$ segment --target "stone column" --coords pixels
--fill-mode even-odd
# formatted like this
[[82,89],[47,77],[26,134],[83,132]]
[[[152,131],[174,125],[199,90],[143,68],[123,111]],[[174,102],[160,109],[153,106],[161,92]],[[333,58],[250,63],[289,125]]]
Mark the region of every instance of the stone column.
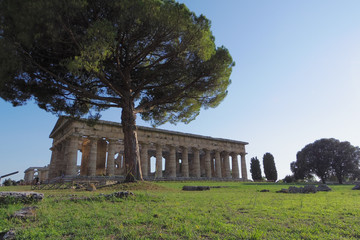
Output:
[[34,178],[34,170],[29,170],[25,172],[25,176],[24,179],[26,184],[32,184],[32,182]]
[[97,139],[95,138],[90,138],[90,152],[89,156],[88,171],[88,176],[95,176],[96,174],[96,170],[97,152]]
[[197,178],[200,178],[201,177],[200,170],[200,154],[199,149],[195,148],[193,148],[193,152],[194,156],[193,163],[194,176]]
[[225,165],[223,164],[225,164],[224,160],[223,153],[220,153],[221,165],[221,172],[222,178],[225,178],[226,174],[225,173]]
[[215,170],[216,176],[217,178],[221,178],[222,177],[221,172],[221,162],[220,153],[217,149],[215,152]]
[[113,176],[115,173],[115,141],[111,139],[109,139],[107,162],[107,167],[106,172],[108,176]]
[[48,177],[49,171],[49,170],[50,169],[46,168],[42,171],[42,182],[46,182],[50,179]]
[[207,178],[211,178],[212,177],[211,164],[211,155],[210,150],[206,149],[205,150],[205,164],[206,176]]
[[188,149],[186,147],[182,147],[182,176],[186,178],[189,178],[189,172],[188,155]]
[[68,143],[64,140],[61,144],[58,145],[58,150],[57,161],[57,176],[59,176],[63,177],[65,175],[66,169],[66,164],[67,166],[66,159],[66,143]]
[[98,139],[97,146],[97,151],[96,170],[96,175],[98,176],[102,176],[106,174],[106,168],[105,170],[106,160],[106,154],[107,142],[103,139]]
[[57,177],[56,171],[57,169],[57,163],[58,147],[54,146],[51,149],[52,153],[51,155],[51,159],[49,167],[49,179],[53,179],[53,178]]
[[141,166],[143,177],[147,177],[149,172],[148,169],[150,167],[148,163],[149,159],[148,154],[148,144],[146,143],[141,143],[141,151],[140,156]]
[[195,173],[194,175],[194,155],[193,153],[189,153],[188,155],[188,159],[189,173],[189,177],[194,177]]
[[243,181],[247,181],[247,170],[245,157],[245,153],[241,153],[241,173],[242,179]]
[[66,154],[67,160],[66,158],[67,166],[65,175],[72,176],[76,176],[77,174],[77,161],[78,143],[78,137],[74,136],[71,136],[67,144],[67,156]]
[[168,159],[169,160],[168,165],[169,171],[168,173],[170,178],[176,178],[176,150],[175,146],[170,146],[170,151]]
[[162,176],[162,146],[160,144],[156,144],[156,163],[155,178],[161,178]]
[[238,154],[237,153],[233,153],[231,154],[232,158],[232,178],[234,179],[238,179],[239,177],[239,172],[238,161],[237,156]]
[[[25,173],[24,178],[25,184],[28,184],[29,180],[29,173],[27,172],[23,172]],[[0,178],[0,180],[1,180],[1,179]]]
[[230,170],[229,155],[229,153],[228,152],[224,152],[223,156],[224,160],[225,176],[226,178],[230,178],[231,177]]
[[205,160],[205,154],[201,154],[200,152],[200,171],[201,177],[206,176]]
[[88,165],[89,161],[90,147],[90,140],[86,138],[84,138],[82,143],[82,147],[81,152],[82,150],[82,156],[80,168],[80,175],[83,176],[87,176],[88,174]]
[[35,171],[34,170],[30,170],[29,173],[29,179],[30,185],[34,179],[35,175]]

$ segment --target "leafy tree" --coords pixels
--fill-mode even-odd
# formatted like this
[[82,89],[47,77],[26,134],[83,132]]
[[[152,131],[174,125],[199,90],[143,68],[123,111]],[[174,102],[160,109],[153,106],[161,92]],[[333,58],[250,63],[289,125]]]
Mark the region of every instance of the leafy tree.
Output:
[[187,123],[195,119],[202,108],[216,107],[226,97],[231,71],[234,63],[226,47],[216,47],[210,28],[210,21],[202,15],[197,16],[184,5],[171,0],[111,0],[105,1],[91,0],[58,1],[36,0],[0,0],[0,97],[16,106],[24,104],[28,99],[34,99],[40,108],[56,114],[64,114],[77,117],[87,115],[98,120],[100,111],[110,108],[121,108],[121,120],[124,134],[125,162],[128,182],[141,177],[139,151],[136,128],[136,115],[157,125],[167,122],[174,123],[181,121]]
[[303,180],[312,178],[313,176],[310,174],[308,164],[306,161],[303,151],[299,151],[296,156],[297,161],[291,162],[290,167],[290,168],[293,173],[295,181],[296,180]]
[[250,171],[252,175],[252,179],[255,181],[263,180],[262,179],[261,169],[260,166],[260,161],[256,158],[258,157],[253,157],[252,159],[251,157],[250,167]]
[[333,158],[331,164],[332,169],[338,180],[339,184],[342,184],[345,177],[347,177],[351,175],[356,175],[359,168],[360,153],[360,149],[357,147],[352,146],[349,142],[343,142],[335,141],[336,144],[333,150],[334,151],[333,156]]
[[283,180],[284,183],[291,183],[295,181],[295,179],[293,175],[286,175],[284,179]]
[[263,157],[263,165],[265,176],[269,181],[276,181],[278,177],[273,155],[270,153],[265,153]]
[[331,162],[332,154],[331,150],[333,146],[332,140],[328,139],[322,139],[314,142],[314,143],[306,145],[301,151],[301,154],[304,159],[302,161],[306,162],[306,167],[308,172],[314,174],[320,178],[323,183],[326,183],[326,179],[331,175]]
[[18,183],[14,180],[12,180],[9,178],[3,181],[3,183],[4,186],[16,186],[17,184]]
[[334,175],[336,176],[340,184],[342,184],[345,177],[352,175],[355,175],[359,168],[359,161],[360,157],[359,148],[353,146],[348,142],[342,142],[333,138],[328,139],[321,139],[305,146],[297,155],[297,161],[291,165],[292,170],[295,176],[304,176],[314,174],[320,178],[324,184],[328,178]]

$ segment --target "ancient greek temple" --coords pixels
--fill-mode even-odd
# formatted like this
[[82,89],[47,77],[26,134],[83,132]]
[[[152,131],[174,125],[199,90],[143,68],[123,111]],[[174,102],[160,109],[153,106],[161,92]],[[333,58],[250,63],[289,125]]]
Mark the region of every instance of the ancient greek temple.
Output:
[[[138,126],[137,131],[140,151],[141,167],[143,178],[149,180],[220,179],[247,180],[247,173],[245,157],[245,147],[248,143],[234,140],[215,138],[210,137]],[[49,180],[60,177],[72,177],[83,176],[94,177],[98,176],[121,177],[125,176],[123,134],[121,124],[105,121],[90,122],[84,119],[75,120],[67,117],[60,117],[50,135],[53,140],[51,149],[52,153],[48,176]],[[239,155],[241,166],[241,179],[239,172]]]
[[27,168],[24,172],[24,178],[25,184],[32,184],[36,178],[41,182],[46,182],[48,179],[49,167],[47,166],[43,167],[31,167]]

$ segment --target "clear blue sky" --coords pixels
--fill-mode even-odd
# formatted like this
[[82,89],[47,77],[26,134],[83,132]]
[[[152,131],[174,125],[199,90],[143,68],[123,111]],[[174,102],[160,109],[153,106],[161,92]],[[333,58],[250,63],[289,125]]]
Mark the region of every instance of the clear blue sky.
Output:
[[[267,151],[273,154],[280,178],[291,173],[289,164],[296,159],[296,153],[309,143],[321,138],[334,138],[360,146],[360,136],[360,1],[342,0],[295,0],[291,1],[285,0],[182,0],[195,14],[204,14],[212,23],[212,29],[217,45],[223,45],[228,48],[236,64],[231,75],[232,83],[229,89],[229,95],[217,108],[202,111],[196,120],[187,125],[182,124],[174,125],[166,124],[159,128],[250,142],[247,148],[247,164],[249,169],[250,158],[257,156],[260,160]],[[46,166],[50,160],[51,140],[48,136],[58,118],[39,109],[32,102],[22,107],[13,108],[10,104],[0,100],[0,175],[15,171],[21,172],[12,179],[23,179],[23,171],[29,166]],[[113,110],[103,113],[103,120],[120,121],[120,110]],[[137,125],[150,126],[139,119]]]

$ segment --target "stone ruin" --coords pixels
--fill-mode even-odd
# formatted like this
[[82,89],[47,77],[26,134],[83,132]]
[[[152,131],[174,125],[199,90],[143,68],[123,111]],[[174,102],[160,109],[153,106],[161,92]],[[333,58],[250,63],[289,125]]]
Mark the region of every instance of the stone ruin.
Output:
[[[218,138],[138,126],[137,133],[141,163],[139,167],[145,180],[199,180],[203,179],[226,180],[247,180],[246,155],[245,146],[247,142]],[[40,176],[41,180],[48,181],[65,178],[69,179],[94,178],[104,177],[115,180],[121,180],[125,177],[124,138],[121,124],[112,122],[99,120],[92,124],[86,119],[74,119],[66,117],[60,117],[50,135],[53,140],[51,160],[49,166],[42,170],[44,177]],[[25,173],[26,182],[30,183],[34,176],[33,168],[29,168]],[[78,154],[82,156],[80,166],[77,165]],[[241,166],[241,177],[239,170],[239,155]],[[155,169],[150,168],[155,165]]]
[[290,186],[288,189],[282,189],[276,192],[279,193],[315,193],[319,191],[331,191],[332,189],[326,185],[325,184],[321,184],[317,187],[314,185],[306,185],[303,187]]

